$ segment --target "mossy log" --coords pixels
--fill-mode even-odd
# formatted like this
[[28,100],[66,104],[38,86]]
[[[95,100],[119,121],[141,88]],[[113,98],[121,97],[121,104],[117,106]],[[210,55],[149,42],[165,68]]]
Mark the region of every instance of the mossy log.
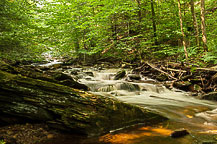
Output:
[[24,122],[27,120],[31,120],[39,122],[44,122],[53,127],[60,129],[78,133],[85,134],[89,136],[98,135],[108,132],[111,130],[137,123],[147,123],[158,122],[165,119],[165,118],[148,110],[135,106],[123,103],[114,98],[105,97],[91,94],[80,90],[74,89],[70,87],[55,83],[31,78],[20,75],[12,74],[4,71],[0,71],[0,123],[5,120],[9,123],[11,119],[7,119],[3,116],[7,115],[13,117],[17,117],[21,118]]
[[14,67],[2,61],[0,61],[0,70],[8,72],[14,74],[19,74],[23,76],[29,77],[34,79],[38,79],[51,82],[56,83],[63,85],[65,85],[76,89],[87,90],[89,89],[86,85],[79,83],[76,81],[70,76],[61,72],[54,72],[56,71],[49,72],[43,71],[33,66],[29,65],[30,66],[20,67]]

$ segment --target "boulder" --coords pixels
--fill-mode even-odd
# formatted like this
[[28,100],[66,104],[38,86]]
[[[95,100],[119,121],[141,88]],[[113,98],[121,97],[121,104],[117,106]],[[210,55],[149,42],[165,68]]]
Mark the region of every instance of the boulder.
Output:
[[185,129],[177,129],[179,130],[174,130],[176,131],[172,132],[170,136],[173,138],[177,138],[185,136],[191,134]]
[[138,123],[149,123],[158,122],[167,119],[146,109],[131,105],[121,102],[114,98],[91,94],[86,92],[56,83],[35,79],[20,75],[13,74],[2,71],[0,71],[0,115],[1,113],[0,122],[1,124],[6,123],[14,123],[18,119],[23,122],[30,121],[47,123],[51,127],[71,132],[83,134],[90,136],[99,135],[103,134],[115,129]]
[[114,80],[119,80],[125,77],[126,75],[126,71],[124,70],[120,70],[122,71],[117,72],[114,78]]
[[94,77],[94,76],[93,72],[83,72],[88,76]]
[[128,79],[131,80],[141,80],[141,76],[138,74],[128,74]]

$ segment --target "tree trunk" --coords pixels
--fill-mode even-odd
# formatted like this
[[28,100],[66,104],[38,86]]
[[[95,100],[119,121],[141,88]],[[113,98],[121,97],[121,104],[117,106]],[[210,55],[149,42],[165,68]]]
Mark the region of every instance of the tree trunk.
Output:
[[159,120],[164,120],[165,118],[151,112],[147,110],[134,106],[120,102],[116,99],[102,96],[95,95],[82,91],[58,84],[46,81],[29,78],[25,76],[17,75],[6,72],[0,70],[0,113],[1,115],[0,119],[0,123],[10,123],[16,119],[22,120],[22,122],[27,122],[31,121],[44,122],[53,127],[64,130],[88,135],[90,136],[97,135],[111,131],[109,130],[120,128],[129,125],[141,122],[159,122]]
[[141,32],[141,28],[142,16],[141,5],[141,1],[139,0],[135,0],[137,1],[138,9],[139,7],[138,13],[138,17],[139,23],[138,28],[139,32]]
[[188,61],[188,56],[186,44],[185,36],[183,28],[183,24],[181,11],[181,7],[180,0],[178,0],[179,16],[180,20],[180,26],[183,38],[183,44],[185,55],[186,61]]
[[191,10],[192,16],[194,27],[196,34],[195,32],[196,43],[199,48],[200,46],[199,33],[199,29],[196,16],[194,8],[194,0],[191,0],[190,5],[191,3]]
[[155,13],[154,4],[153,0],[151,0],[151,4],[152,16],[153,32],[154,32],[153,38],[154,36],[155,46],[157,43],[157,38],[156,40],[157,36],[157,32],[156,25]]
[[114,44],[114,46],[115,48],[118,40],[117,29],[117,19],[116,14],[114,14],[111,21],[111,22],[112,36]]
[[206,53],[208,51],[207,42],[206,30],[205,19],[205,1],[203,0],[201,0],[201,26],[202,34],[203,48]]

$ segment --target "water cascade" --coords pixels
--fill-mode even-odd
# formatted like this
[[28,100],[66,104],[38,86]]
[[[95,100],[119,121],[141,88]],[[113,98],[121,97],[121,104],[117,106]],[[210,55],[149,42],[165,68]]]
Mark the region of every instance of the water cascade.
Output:
[[[124,102],[136,105],[150,109],[155,111],[169,118],[169,121],[155,126],[156,127],[136,127],[114,132],[101,137],[98,139],[102,142],[117,143],[126,143],[151,144],[159,143],[163,144],[170,144],[178,143],[182,144],[203,143],[205,141],[213,141],[215,134],[217,134],[217,111],[216,107],[217,103],[205,100],[201,100],[191,96],[189,92],[185,92],[177,89],[168,89],[158,82],[141,76],[141,80],[137,81],[128,81],[124,78],[120,80],[114,80],[115,73],[119,70],[117,69],[109,69],[111,70],[93,71],[94,75],[91,80],[85,79],[86,78],[80,79],[81,82],[87,85],[91,88],[91,92],[97,94],[114,97]],[[187,129],[190,133],[190,135],[178,139],[174,139],[169,136],[173,130],[180,129],[181,128]]]

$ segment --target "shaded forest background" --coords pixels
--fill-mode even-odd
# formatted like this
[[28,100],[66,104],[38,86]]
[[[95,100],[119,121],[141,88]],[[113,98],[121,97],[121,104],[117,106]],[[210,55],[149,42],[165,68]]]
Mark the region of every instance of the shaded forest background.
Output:
[[[4,59],[27,61],[38,61],[43,60],[44,55],[52,55],[52,57],[78,59],[83,62],[110,61],[114,62],[119,61],[132,63],[153,59],[157,60],[162,59],[182,61],[188,60],[189,62],[200,65],[217,64],[217,7],[217,0],[205,0],[205,8],[202,13],[204,0],[177,0],[99,0],[101,1],[90,0],[0,0],[0,57]],[[205,20],[203,26],[203,12]],[[206,31],[204,36],[203,27]],[[187,52],[183,51],[186,46]],[[206,35],[206,41],[203,40]]]

